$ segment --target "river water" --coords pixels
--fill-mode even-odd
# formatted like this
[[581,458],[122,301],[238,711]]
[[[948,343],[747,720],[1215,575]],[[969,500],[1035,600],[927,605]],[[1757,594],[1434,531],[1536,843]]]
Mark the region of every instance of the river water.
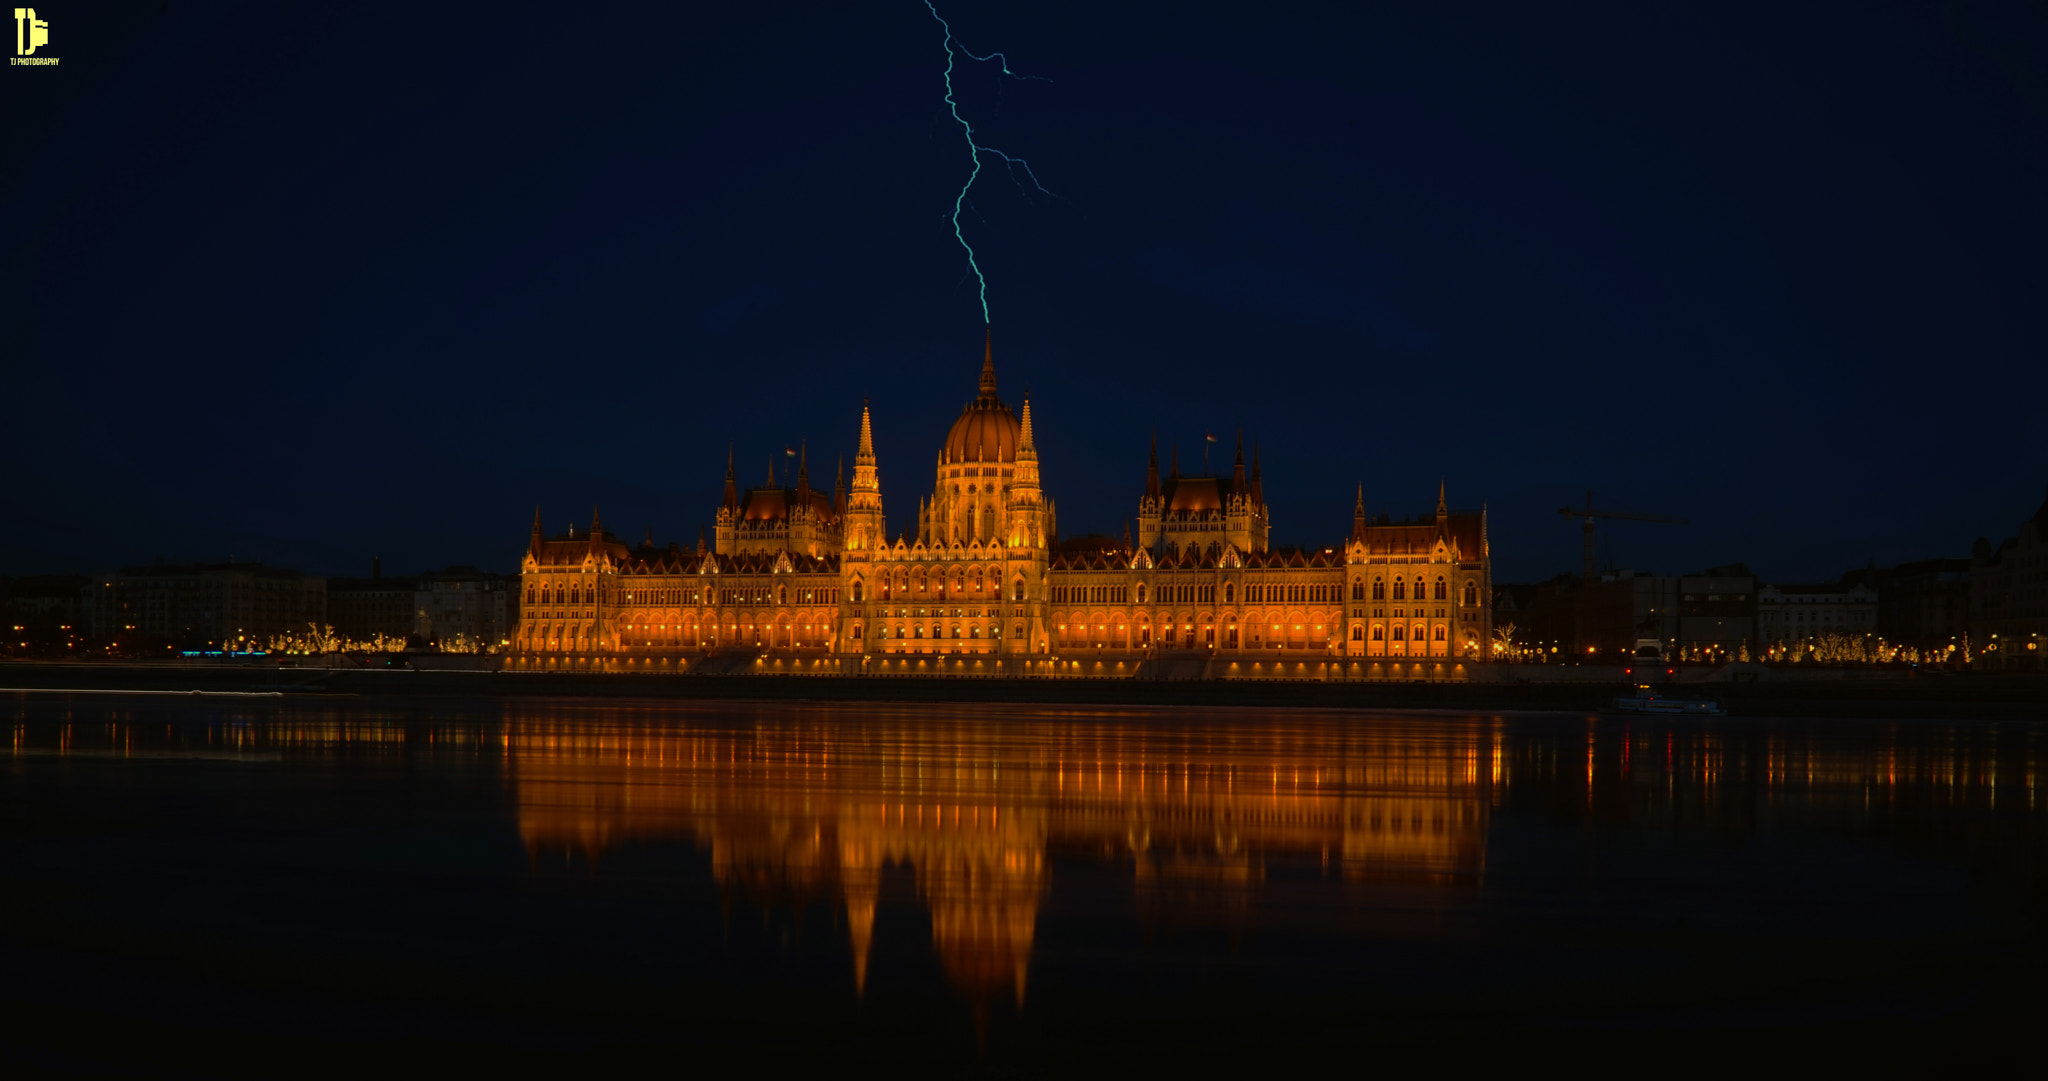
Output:
[[14,694],[0,811],[0,955],[6,965],[2,1062],[108,1073],[355,1074],[397,1061],[459,1068],[867,1065],[899,1073],[1006,1075],[1412,1058],[1424,1064],[1564,1055],[1606,1071],[1673,1048],[1738,1064],[1783,1053],[1882,1066],[2022,1054],[2041,1016],[2048,895],[2047,725],[2008,722],[1603,718],[1580,715],[503,700],[274,699]]

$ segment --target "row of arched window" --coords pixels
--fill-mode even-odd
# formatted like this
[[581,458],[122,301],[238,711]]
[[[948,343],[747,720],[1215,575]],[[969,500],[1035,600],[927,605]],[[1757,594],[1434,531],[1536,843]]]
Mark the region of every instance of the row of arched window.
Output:
[[[941,597],[951,596],[990,595],[1000,597],[1002,572],[999,567],[951,567],[950,575],[945,568],[936,568],[929,572],[923,568],[912,569],[898,568],[892,573],[885,571],[878,576],[876,586],[878,599],[904,598],[919,595]],[[1022,599],[1023,584],[1021,579],[1012,584],[1017,599]],[[863,590],[857,586],[853,600],[857,603],[863,600]]]
[[[1388,584],[1384,579],[1375,577],[1371,582],[1369,591],[1363,578],[1352,581],[1351,600],[1387,600]],[[1469,607],[1478,604],[1477,583],[1468,581],[1462,587],[1462,604]],[[1430,599],[1431,583],[1419,577],[1413,584],[1413,595],[1416,600]],[[1400,576],[1392,580],[1392,600],[1407,600],[1409,587]],[[1433,599],[1448,600],[1449,588],[1446,579],[1440,575],[1433,582]]]

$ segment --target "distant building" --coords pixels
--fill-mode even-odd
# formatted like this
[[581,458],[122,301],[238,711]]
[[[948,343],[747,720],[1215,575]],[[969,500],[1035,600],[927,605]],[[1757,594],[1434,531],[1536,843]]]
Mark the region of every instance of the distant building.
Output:
[[1869,584],[1878,594],[1877,633],[1890,644],[1928,649],[1961,644],[1968,630],[1971,561],[1967,559],[1927,559],[1892,567],[1853,571],[1843,577],[1844,584]]
[[65,650],[82,641],[88,634],[83,595],[90,580],[83,576],[55,575],[0,579],[0,616],[5,622],[0,631],[7,637],[0,652],[44,652]]
[[1795,642],[1828,634],[1871,635],[1878,633],[1879,593],[1873,586],[1849,579],[1835,584],[1776,584],[1763,586],[1757,596],[1757,619],[1759,639],[1763,644]]
[[413,634],[416,618],[415,594],[419,580],[411,577],[386,577],[381,574],[381,559],[373,559],[370,578],[337,578],[329,580],[327,586],[327,621],[339,637],[364,643],[382,637],[402,640]]
[[1679,649],[1685,653],[1714,650],[1733,658],[1746,646],[1754,653],[1757,643],[1758,580],[1742,563],[1709,569],[1702,574],[1682,577],[1679,582]]
[[88,588],[90,616],[95,636],[118,640],[144,639],[175,646],[220,648],[265,642],[273,635],[300,631],[326,617],[325,580],[292,570],[251,563],[138,565],[104,576]]
[[516,595],[518,577],[488,573],[466,564],[420,575],[413,595],[413,634],[427,643],[448,646],[460,641],[479,647],[496,647],[509,641],[518,617]]
[[1640,574],[1626,569],[1605,574],[1584,588],[1579,614],[1575,651],[1602,659],[1632,654],[1639,643],[1657,642],[1659,656],[1667,656],[1678,647],[1680,636],[1680,580],[1674,576]]
[[1491,621],[1494,628],[1514,624],[1512,636],[1514,646],[1561,659],[1585,653],[1578,640],[1578,611],[1584,582],[1577,574],[1560,574],[1556,578],[1538,583],[1494,586],[1496,600]]
[[1974,650],[1980,651],[1982,661],[1996,666],[2041,665],[2042,641],[2048,637],[2048,535],[2048,500],[2029,519],[2021,523],[2018,534],[1994,548],[1986,537],[1977,539],[1971,563],[1969,632]]

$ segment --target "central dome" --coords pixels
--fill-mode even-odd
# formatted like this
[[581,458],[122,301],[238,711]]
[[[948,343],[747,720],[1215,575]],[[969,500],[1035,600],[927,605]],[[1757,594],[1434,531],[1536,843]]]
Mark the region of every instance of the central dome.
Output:
[[980,375],[980,396],[967,404],[949,432],[942,454],[942,464],[970,462],[1014,463],[1021,434],[1020,421],[996,395],[996,379],[992,359],[992,339],[985,338],[984,362]]
[[1008,406],[991,396],[977,399],[968,404],[952,427],[946,440],[942,463],[979,462],[1014,463],[1021,430],[1019,421]]

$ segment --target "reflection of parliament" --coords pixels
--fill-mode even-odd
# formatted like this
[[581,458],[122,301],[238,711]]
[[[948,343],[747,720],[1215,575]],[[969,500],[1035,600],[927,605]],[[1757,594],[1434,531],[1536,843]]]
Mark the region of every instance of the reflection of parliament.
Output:
[[1182,475],[1177,460],[1162,476],[1155,445],[1138,508],[1136,538],[1059,541],[1053,500],[1042,490],[1030,401],[1016,415],[998,396],[992,353],[985,344],[978,397],[967,404],[940,448],[933,493],[919,502],[914,535],[887,534],[870,413],[863,407],[852,484],[815,489],[802,463],[794,480],[740,491],[729,463],[713,548],[630,546],[600,526],[545,538],[537,517],[522,567],[523,604],[512,667],[698,671],[707,655],[768,656],[817,670],[839,669],[848,654],[881,661],[881,670],[941,670],[1078,656],[1226,660],[1252,665],[1337,657],[1379,658],[1384,662],[1478,659],[1489,637],[1490,575],[1485,513],[1450,513],[1440,491],[1435,515],[1399,521],[1367,517],[1361,489],[1348,538],[1340,545],[1306,549],[1272,548],[1258,454],[1247,470],[1241,438],[1230,474]]

